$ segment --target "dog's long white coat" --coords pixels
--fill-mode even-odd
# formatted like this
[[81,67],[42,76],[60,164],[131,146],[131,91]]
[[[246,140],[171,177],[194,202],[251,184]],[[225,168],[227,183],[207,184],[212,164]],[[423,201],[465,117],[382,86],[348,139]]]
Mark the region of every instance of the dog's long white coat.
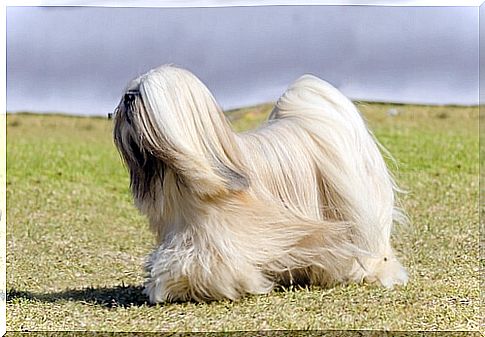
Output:
[[[115,139],[133,175],[140,171],[130,158],[134,151],[129,144],[134,141],[144,155],[165,164],[164,174],[150,181],[150,193],[143,195],[134,190],[136,204],[148,217],[158,239],[158,246],[149,258],[146,291],[153,303],[171,300],[205,300],[226,298],[235,299],[246,293],[266,293],[277,283],[305,282],[327,286],[338,282],[378,282],[387,287],[407,282],[407,274],[394,256],[390,242],[392,223],[402,217],[395,205],[395,187],[376,142],[352,102],[329,84],[313,76],[305,75],[292,84],[278,101],[267,123],[256,130],[235,134],[207,88],[190,71],[163,65],[132,81],[128,90],[139,92],[139,102],[133,108],[123,109],[121,104],[116,118]],[[126,123],[128,115],[134,124]]]

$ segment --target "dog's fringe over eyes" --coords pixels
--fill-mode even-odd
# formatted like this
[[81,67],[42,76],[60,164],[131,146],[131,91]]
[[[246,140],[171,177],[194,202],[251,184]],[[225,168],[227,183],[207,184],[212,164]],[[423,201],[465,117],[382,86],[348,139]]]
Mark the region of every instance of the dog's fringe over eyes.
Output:
[[182,300],[208,301],[226,298],[234,300],[246,294],[268,293],[276,284],[302,283],[328,286],[343,282],[374,282],[387,287],[407,283],[407,274],[395,256],[390,241],[393,222],[404,219],[403,213],[396,205],[397,188],[385,164],[377,143],[354,105],[331,85],[311,75],[305,75],[294,82],[277,102],[267,122],[256,130],[239,134],[233,132],[224,115],[206,86],[189,71],[165,64],[131,81],[114,115],[114,141],[130,173],[132,191],[136,206],[147,216],[157,241],[157,247],[149,257],[146,266],[148,275],[144,290],[151,302]]

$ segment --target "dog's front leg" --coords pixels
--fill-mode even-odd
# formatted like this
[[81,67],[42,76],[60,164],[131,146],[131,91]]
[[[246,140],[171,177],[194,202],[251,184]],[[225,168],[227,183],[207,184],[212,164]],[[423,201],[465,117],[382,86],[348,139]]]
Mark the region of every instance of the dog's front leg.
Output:
[[[257,265],[247,260],[241,250],[234,247],[228,247],[231,241],[228,233],[223,244],[216,240],[208,241],[199,237],[190,237],[181,233],[174,238],[161,244],[149,257],[146,266],[148,274],[144,292],[148,296],[151,303],[194,300],[199,302],[204,301],[227,299],[235,300],[246,294],[260,294],[270,292],[274,285],[265,275]],[[207,233],[202,237],[207,238]]]
[[191,288],[187,278],[184,263],[180,255],[187,255],[163,243],[149,255],[145,267],[148,275],[145,285],[144,294],[148,295],[150,303],[158,303],[176,301],[185,301],[191,299]]

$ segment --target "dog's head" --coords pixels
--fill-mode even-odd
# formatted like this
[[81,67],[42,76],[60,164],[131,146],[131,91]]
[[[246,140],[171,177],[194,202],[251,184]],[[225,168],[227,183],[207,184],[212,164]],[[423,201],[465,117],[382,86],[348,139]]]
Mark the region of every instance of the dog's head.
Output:
[[150,193],[154,178],[159,178],[162,185],[166,171],[171,170],[176,174],[179,182],[198,195],[204,196],[237,191],[247,188],[249,184],[234,135],[223,114],[208,89],[201,81],[188,71],[171,66],[161,66],[137,78],[130,83],[114,113],[114,141],[130,172],[132,192],[136,198],[141,198]]

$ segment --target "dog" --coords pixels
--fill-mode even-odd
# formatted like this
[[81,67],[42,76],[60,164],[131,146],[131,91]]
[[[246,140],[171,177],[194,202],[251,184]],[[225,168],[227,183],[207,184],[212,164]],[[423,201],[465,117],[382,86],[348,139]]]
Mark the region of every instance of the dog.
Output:
[[368,129],[354,104],[330,84],[312,75],[305,75],[296,80],[278,100],[266,123],[255,130],[235,134],[208,88],[190,71],[170,65],[164,65],[149,71],[130,82],[114,114],[114,142],[129,171],[131,189],[136,207],[148,218],[150,226],[156,237],[156,248],[147,259],[146,268],[148,275],[144,290],[151,303],[171,301],[206,301],[226,299],[235,300],[247,294],[266,294],[277,285],[315,285],[327,287],[340,283],[357,282],[377,283],[389,288],[408,282],[407,273],[395,256],[390,241],[393,223],[405,219],[404,212],[396,206],[398,189],[381,154],[382,148]]

